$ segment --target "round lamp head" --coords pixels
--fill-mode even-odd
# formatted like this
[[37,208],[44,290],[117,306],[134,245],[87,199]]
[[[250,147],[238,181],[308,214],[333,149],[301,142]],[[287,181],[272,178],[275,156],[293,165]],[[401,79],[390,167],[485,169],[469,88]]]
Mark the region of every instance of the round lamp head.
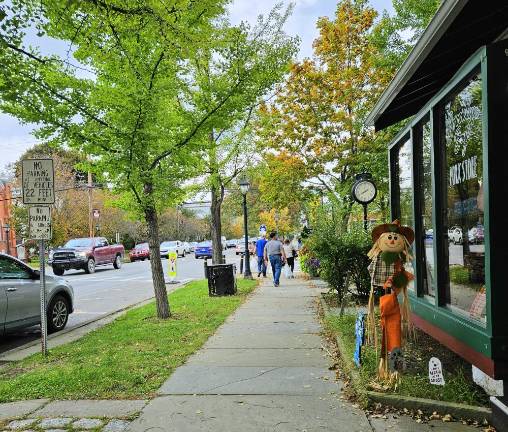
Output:
[[250,186],[250,182],[245,178],[241,180],[238,182],[242,194],[245,195],[246,195],[249,190]]

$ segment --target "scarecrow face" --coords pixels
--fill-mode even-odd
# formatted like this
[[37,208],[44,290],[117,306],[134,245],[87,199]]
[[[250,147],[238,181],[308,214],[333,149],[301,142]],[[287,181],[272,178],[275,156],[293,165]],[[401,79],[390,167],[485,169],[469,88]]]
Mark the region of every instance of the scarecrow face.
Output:
[[379,247],[382,252],[394,252],[398,253],[403,251],[405,246],[405,239],[403,235],[396,233],[391,232],[387,232],[380,235],[379,240]]

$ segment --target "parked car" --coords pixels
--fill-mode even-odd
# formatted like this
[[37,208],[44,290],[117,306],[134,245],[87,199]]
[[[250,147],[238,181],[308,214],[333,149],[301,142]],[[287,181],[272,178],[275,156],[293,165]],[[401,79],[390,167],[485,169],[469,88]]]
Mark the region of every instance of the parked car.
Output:
[[144,261],[145,259],[149,259],[149,247],[148,243],[142,243],[135,245],[135,246],[129,253],[129,258],[131,262],[133,262],[137,260],[141,260]]
[[62,248],[57,248],[51,251],[49,255],[48,263],[52,268],[54,274],[59,276],[63,275],[65,270],[74,269],[78,270],[82,269],[87,273],[94,273],[97,266],[113,264],[115,269],[120,269],[122,265],[122,260],[125,251],[123,245],[119,244],[110,245],[105,237],[93,237],[91,238],[78,238],[69,240]]
[[477,226],[471,228],[468,232],[468,239],[471,244],[482,244],[484,241],[484,229],[483,225],[478,224]]
[[212,258],[212,242],[210,241],[204,241],[199,243],[196,247],[194,252],[195,256],[196,259],[201,258]]
[[198,242],[190,242],[190,251],[193,252],[194,252],[196,247],[198,244]]
[[188,242],[183,242],[183,246],[186,254],[190,254],[192,252],[190,243]]
[[165,241],[161,243],[160,248],[160,253],[161,257],[166,258],[168,258],[169,252],[174,251],[176,251],[178,257],[179,256],[185,257],[186,253],[183,243],[183,242],[176,240],[178,241]]
[[460,227],[454,226],[448,230],[448,237],[449,241],[455,244],[462,244],[463,240],[462,230]]
[[226,240],[226,247],[229,248],[235,248],[237,244],[237,243],[235,239],[228,239],[230,240]]
[[[0,253],[0,335],[11,330],[34,326],[40,324],[41,320],[40,307],[40,276],[39,271],[33,269],[14,257]],[[69,316],[73,311],[74,292],[72,287],[65,279],[50,275],[46,275],[47,305],[47,318],[48,332],[53,333],[65,328]]]

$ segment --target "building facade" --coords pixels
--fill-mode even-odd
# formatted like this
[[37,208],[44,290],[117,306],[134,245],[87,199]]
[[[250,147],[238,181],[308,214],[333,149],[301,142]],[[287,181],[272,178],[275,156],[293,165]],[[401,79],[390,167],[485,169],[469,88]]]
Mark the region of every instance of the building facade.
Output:
[[17,257],[16,246],[16,239],[14,227],[13,227],[11,222],[12,190],[10,185],[6,182],[0,181],[0,253],[6,253]]
[[504,201],[508,195],[508,173],[506,169],[508,125],[508,1],[493,0],[486,3],[475,0],[447,0],[442,5],[427,29],[371,113],[368,120],[379,130],[403,120],[407,123],[389,147],[391,214],[403,223],[414,227],[415,235],[413,268],[416,278],[410,290],[414,323],[426,332],[467,360],[486,378],[497,382],[498,388],[492,398],[493,420],[498,430],[508,430],[508,292],[504,271],[508,258],[508,232]]

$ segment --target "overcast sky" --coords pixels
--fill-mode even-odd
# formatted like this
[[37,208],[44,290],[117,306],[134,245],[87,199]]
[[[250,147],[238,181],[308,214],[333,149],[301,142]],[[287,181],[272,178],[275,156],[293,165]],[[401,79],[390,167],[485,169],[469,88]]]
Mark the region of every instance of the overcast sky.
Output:
[[[315,25],[317,18],[323,16],[333,16],[338,0],[292,0],[295,5],[295,9],[286,26],[286,31],[292,35],[298,35],[301,40],[299,58],[310,57],[312,53],[312,42],[317,36]],[[0,113],[0,171],[8,164],[17,160],[23,152],[38,141],[30,134],[31,129],[30,125],[20,125],[16,119],[4,114]],[[234,0],[230,8],[231,20],[235,24],[243,21],[254,22],[258,14],[266,14],[280,0]],[[380,12],[384,9],[391,10],[391,0],[371,0],[371,4]],[[54,47],[41,47],[43,51],[52,51]],[[291,0],[283,0],[284,4],[289,4]]]

